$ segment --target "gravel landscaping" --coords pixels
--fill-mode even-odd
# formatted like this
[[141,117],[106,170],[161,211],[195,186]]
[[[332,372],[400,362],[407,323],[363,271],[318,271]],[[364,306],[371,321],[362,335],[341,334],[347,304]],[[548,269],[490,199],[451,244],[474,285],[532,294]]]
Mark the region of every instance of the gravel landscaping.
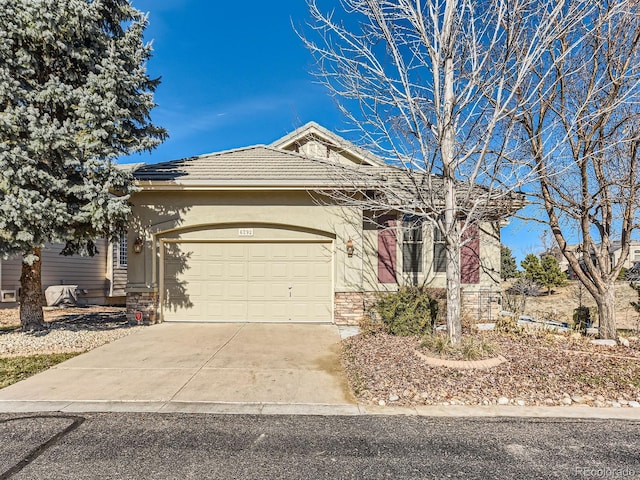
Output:
[[20,332],[18,309],[0,309],[0,357],[12,357],[56,353],[83,352],[95,348],[132,333],[144,327],[129,325],[126,318],[126,309],[122,307],[88,306],[90,307],[56,308],[45,307],[45,319],[49,328],[40,332]]
[[429,365],[415,352],[430,355],[421,345],[421,339],[417,337],[398,337],[383,333],[368,335],[360,334],[343,340],[342,362],[354,392],[362,404],[407,406],[424,405],[566,405],[577,404],[601,407],[640,407],[640,344],[636,338],[630,340],[630,346],[605,347],[590,345],[587,339],[578,335],[561,335],[548,332],[534,332],[516,335],[489,332],[474,334],[495,345],[495,355],[502,355],[507,361],[495,367],[483,369],[468,369]]

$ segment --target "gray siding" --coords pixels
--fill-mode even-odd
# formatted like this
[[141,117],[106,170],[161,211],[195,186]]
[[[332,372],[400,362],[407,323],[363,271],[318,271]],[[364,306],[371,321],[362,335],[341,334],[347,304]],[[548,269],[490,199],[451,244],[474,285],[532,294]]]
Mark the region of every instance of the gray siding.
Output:
[[119,245],[117,244],[113,244],[112,253],[112,296],[115,297],[126,296],[125,288],[127,283],[127,268],[120,266],[119,259],[120,252],[119,251]]
[[[108,250],[108,244],[106,240],[101,239],[96,242],[99,253],[95,257],[69,256],[59,255],[64,245],[58,244],[47,244],[43,250],[42,277],[43,290],[52,285],[77,285],[80,290],[87,290],[87,294],[82,294],[78,297],[88,303],[103,303],[108,292],[107,266],[106,257]],[[21,258],[13,258],[2,262],[2,278],[1,285],[3,290],[18,290],[20,286]]]

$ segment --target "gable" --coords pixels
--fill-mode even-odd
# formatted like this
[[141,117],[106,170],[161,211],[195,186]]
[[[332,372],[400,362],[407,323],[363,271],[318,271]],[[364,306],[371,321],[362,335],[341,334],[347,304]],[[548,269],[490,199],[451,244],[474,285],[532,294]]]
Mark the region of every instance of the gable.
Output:
[[272,143],[272,147],[297,153],[304,156],[332,161],[347,166],[385,166],[384,162],[379,158],[319,125],[314,122],[311,122]]

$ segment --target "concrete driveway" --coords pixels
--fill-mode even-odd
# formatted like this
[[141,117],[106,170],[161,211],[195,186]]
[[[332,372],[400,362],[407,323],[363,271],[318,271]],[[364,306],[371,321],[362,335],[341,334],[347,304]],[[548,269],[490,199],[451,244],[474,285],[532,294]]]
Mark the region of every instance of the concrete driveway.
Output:
[[147,328],[60,364],[53,368],[0,391],[0,410],[21,402],[27,410],[29,401],[42,409],[67,410],[127,410],[127,403],[136,402],[136,410],[146,403],[153,410],[185,410],[185,404],[193,404],[195,411],[204,404],[222,404],[245,405],[247,413],[259,406],[262,414],[265,405],[316,405],[353,407],[356,403],[348,388],[338,357],[339,332],[335,325],[273,324],[223,324],[165,323]]

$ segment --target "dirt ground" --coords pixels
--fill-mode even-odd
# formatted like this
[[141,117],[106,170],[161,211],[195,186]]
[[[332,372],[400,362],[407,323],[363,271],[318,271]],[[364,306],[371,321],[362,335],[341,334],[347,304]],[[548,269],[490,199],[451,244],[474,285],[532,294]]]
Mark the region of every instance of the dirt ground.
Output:
[[[590,307],[592,320],[597,324],[597,310],[596,305],[592,298],[584,288],[580,291],[579,282],[571,281],[564,287],[557,288],[548,296],[545,291],[540,297],[525,297],[524,314],[536,318],[544,318],[566,322],[571,322],[574,309],[580,305],[580,295],[582,295],[582,305]],[[640,327],[640,316],[630,305],[630,301],[638,301],[638,294],[629,286],[628,282],[617,282],[616,287],[616,298],[617,328],[638,331]],[[505,295],[503,299],[503,309],[509,310],[509,302]]]

